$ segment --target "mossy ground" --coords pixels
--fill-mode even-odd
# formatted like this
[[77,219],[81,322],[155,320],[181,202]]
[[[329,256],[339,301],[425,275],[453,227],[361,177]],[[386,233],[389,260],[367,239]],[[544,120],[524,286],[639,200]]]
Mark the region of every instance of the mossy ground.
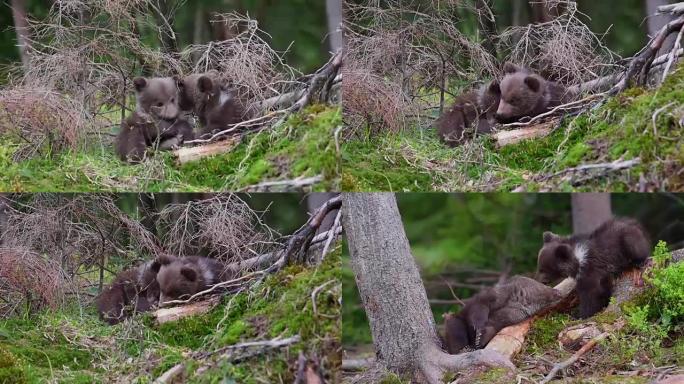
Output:
[[[342,188],[347,191],[370,191],[381,190],[404,191],[488,191],[492,190],[509,191],[518,187],[530,191],[630,191],[639,189],[641,174],[643,186],[647,189],[684,190],[684,179],[681,170],[684,159],[684,106],[684,66],[680,65],[660,87],[651,90],[631,89],[607,100],[604,105],[575,117],[566,116],[549,136],[525,141],[497,149],[490,137],[479,137],[460,147],[451,149],[440,143],[434,130],[412,131],[349,140],[343,146],[343,163]],[[579,165],[611,162],[619,159],[627,160],[637,158],[641,160],[640,164],[628,169],[591,177],[584,174],[565,173],[549,178],[544,178]]]
[[[207,383],[230,382],[246,383],[279,382],[292,382],[299,351],[318,356],[329,372],[337,371],[341,360],[339,353],[340,327],[339,285],[329,284],[316,297],[317,315],[314,314],[311,295],[314,289],[331,280],[340,281],[340,250],[335,250],[318,269],[308,269],[301,266],[291,266],[267,278],[264,282],[247,292],[225,297],[220,305],[207,314],[192,317],[155,327],[148,316],[140,316],[116,326],[107,326],[99,320],[93,308],[71,307],[58,312],[45,312],[29,317],[0,320],[0,383],[37,383],[49,380],[62,383],[124,382],[150,383],[162,373],[182,361],[186,362],[187,382]],[[297,335],[301,335],[301,341],[288,347],[265,353],[239,362],[213,361],[209,368],[195,373],[202,363],[189,357],[189,352],[208,351],[245,341],[264,340]]]
[[339,172],[334,135],[335,130],[342,124],[340,107],[313,105],[290,117],[286,123],[275,129],[247,135],[236,148],[227,153],[178,166],[170,153],[159,153],[140,165],[128,165],[120,161],[115,154],[111,145],[88,145],[88,149],[54,154],[47,151],[42,155],[20,162],[13,162],[13,155],[19,146],[7,137],[0,147],[0,190],[29,192],[48,191],[52,192],[65,191],[119,191],[142,190],[147,192],[168,191],[213,191],[236,190],[265,181],[282,180],[321,175],[324,179],[313,187],[314,191],[339,190]]

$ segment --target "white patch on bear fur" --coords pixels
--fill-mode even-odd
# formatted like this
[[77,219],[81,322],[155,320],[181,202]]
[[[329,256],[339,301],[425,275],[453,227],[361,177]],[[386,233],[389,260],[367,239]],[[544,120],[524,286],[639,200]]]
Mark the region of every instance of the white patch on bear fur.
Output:
[[198,263],[204,280],[206,284],[212,284],[214,283],[215,275],[211,268],[206,259],[200,258]]
[[575,245],[574,251],[574,255],[578,261],[581,268],[586,262],[586,257],[588,252],[588,248],[586,244],[584,243],[579,243]]
[[233,98],[231,92],[221,91],[220,95],[219,104],[222,106]]

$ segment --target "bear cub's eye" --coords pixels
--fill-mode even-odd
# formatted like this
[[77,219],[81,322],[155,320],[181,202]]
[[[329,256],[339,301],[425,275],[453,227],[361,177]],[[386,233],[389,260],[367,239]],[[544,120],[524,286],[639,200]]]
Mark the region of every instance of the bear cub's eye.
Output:
[[157,105],[158,107],[162,107],[163,105],[163,103],[162,102],[158,102]]

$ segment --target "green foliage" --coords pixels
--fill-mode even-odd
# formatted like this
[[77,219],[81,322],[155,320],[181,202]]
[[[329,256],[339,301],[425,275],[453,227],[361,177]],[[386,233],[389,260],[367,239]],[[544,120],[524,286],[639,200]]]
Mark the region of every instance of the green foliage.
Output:
[[[547,137],[528,140],[496,150],[488,138],[479,138],[467,145],[451,149],[440,143],[434,131],[422,132],[412,130],[398,134],[390,133],[367,139],[354,139],[344,145],[342,186],[345,190],[358,191],[391,190],[395,191],[492,190],[506,191],[521,185],[531,192],[542,188],[563,191],[607,190],[614,191],[632,190],[639,173],[652,174],[665,181],[672,190],[682,186],[683,180],[667,163],[677,164],[684,161],[684,149],[681,145],[684,133],[675,117],[682,109],[677,107],[684,99],[684,66],[680,65],[666,80],[660,88],[653,90],[632,89],[614,97],[601,107],[574,118],[569,117]],[[542,181],[541,176],[554,174],[581,164],[607,162],[637,158],[641,158],[641,164],[622,172],[622,177],[605,177],[595,178],[573,186],[561,178]],[[653,117],[657,109],[664,109],[657,115],[654,128]]]
[[645,277],[646,282],[653,286],[653,293],[646,296],[649,303],[637,309],[635,307],[634,313],[646,311],[652,318],[656,318],[666,330],[670,329],[681,320],[684,319],[684,262],[669,263],[672,258],[671,254],[667,251],[667,244],[661,240],[657,245],[653,253],[653,257],[655,264],[650,274]]
[[0,383],[13,384],[22,384],[27,382],[27,375],[26,368],[23,362],[10,352],[0,343]]
[[324,180],[313,188],[317,191],[337,190],[339,184],[333,132],[341,123],[341,113],[339,108],[314,105],[291,117],[277,129],[249,135],[232,151],[176,167],[170,153],[158,153],[144,164],[128,165],[118,160],[111,147],[101,147],[85,151],[60,153],[15,163],[12,156],[16,148],[10,140],[0,144],[0,190],[11,191],[99,191],[141,190],[151,192],[181,190],[185,192],[235,190],[267,180],[289,179],[322,175]]

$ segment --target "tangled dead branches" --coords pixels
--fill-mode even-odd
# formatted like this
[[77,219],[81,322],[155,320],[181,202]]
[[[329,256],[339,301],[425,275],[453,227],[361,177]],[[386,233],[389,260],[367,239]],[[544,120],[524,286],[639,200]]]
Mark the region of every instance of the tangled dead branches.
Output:
[[[398,131],[408,123],[418,119],[434,94],[426,94],[426,90],[447,88],[446,79],[451,79],[471,82],[494,75],[497,71],[495,58],[481,45],[459,31],[461,11],[472,12],[475,8],[465,2],[436,2],[422,9],[417,3],[394,1],[368,2],[363,5],[347,3],[346,31],[348,52],[344,71],[345,75],[368,83],[344,79],[345,119],[352,129],[351,133],[365,124],[376,130]],[[380,90],[381,96],[373,95],[376,86]]]
[[20,304],[25,303],[28,311],[37,310],[47,307],[54,309],[60,306],[63,302],[65,293],[74,289],[72,282],[64,273],[57,260],[47,258],[38,253],[23,247],[0,247],[0,292],[2,293],[0,303],[0,318],[10,316],[21,311]]
[[214,258],[232,262],[241,260],[269,252],[278,243],[274,242],[280,235],[264,223],[261,217],[262,213],[256,212],[243,201],[239,196],[231,194],[213,196],[206,199],[179,204],[172,204],[165,207],[158,215],[157,225],[162,228],[161,243],[165,245],[166,250],[174,255],[187,256],[197,254],[198,249],[209,250]]
[[20,144],[18,150],[14,152],[14,160],[18,161],[32,157],[36,154],[42,155],[67,149],[75,149],[80,141],[82,132],[86,130],[85,116],[82,112],[82,107],[77,101],[64,96],[57,92],[43,88],[20,87],[12,89],[0,91],[0,135],[7,135],[17,138]]
[[576,85],[605,76],[611,75],[622,68],[617,64],[620,57],[604,45],[600,37],[593,33],[581,19],[582,14],[578,11],[576,2],[567,0],[555,0],[556,6],[562,3],[565,12],[550,22],[510,27],[498,36],[499,47],[506,55],[506,60],[528,67],[550,79],[569,85]]

